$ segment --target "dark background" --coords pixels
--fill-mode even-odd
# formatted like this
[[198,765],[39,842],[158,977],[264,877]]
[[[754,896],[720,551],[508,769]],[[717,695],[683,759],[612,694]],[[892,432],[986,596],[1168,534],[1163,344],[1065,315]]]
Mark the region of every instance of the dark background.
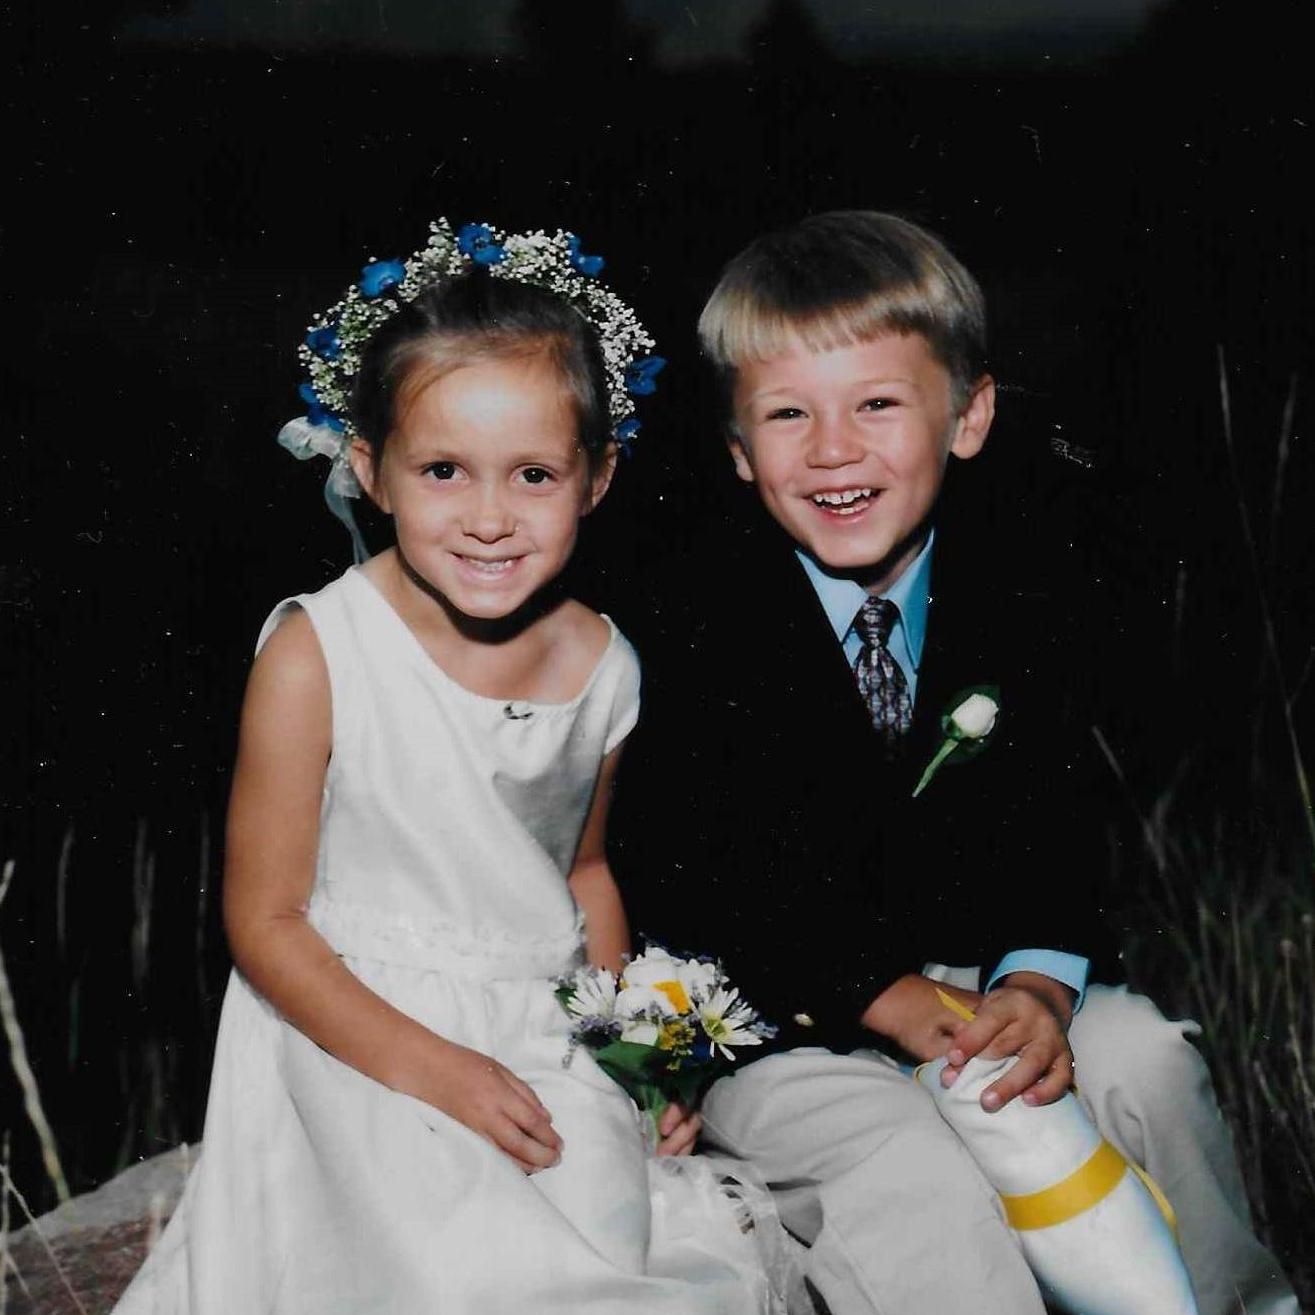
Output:
[[[1267,807],[1253,826],[1303,826],[1261,643],[1260,591],[1271,603],[1290,688],[1303,683],[1312,643],[1312,237],[1307,197],[1315,117],[1299,6],[1271,0],[969,3],[942,6],[837,0],[436,3],[159,3],[102,3],[94,13],[10,11],[19,71],[6,87],[3,427],[0,437],[0,858],[17,862],[0,934],[29,1047],[75,1188],[91,1185],[125,1158],[198,1134],[211,1034],[225,963],[217,916],[218,842],[246,659],[262,618],[278,598],[324,584],[349,562],[348,542],[321,502],[322,470],[296,464],[274,445],[277,428],[297,411],[295,346],[311,314],[336,299],[367,257],[408,254],[433,215],[578,231],[671,358],[638,448],[586,536],[582,569],[618,582],[696,517],[722,515],[737,496],[692,338],[693,319],[722,262],[757,231],[819,209],[858,206],[897,210],[938,230],[980,276],[989,296],[1002,414],[985,461],[1019,505],[996,524],[1044,556],[1060,544],[1091,588],[1092,660],[1075,678],[1105,686],[1109,736],[1143,805],[1171,783],[1202,826],[1260,781]],[[35,1149],[7,1073],[0,1084],[18,1179],[41,1195]],[[1221,422],[1220,357],[1231,391],[1236,464],[1230,465]],[[1261,591],[1245,555],[1239,507],[1252,515]],[[1130,862],[1111,893],[1116,908],[1138,879]],[[1076,447],[1080,462],[1053,455],[1056,438]]]

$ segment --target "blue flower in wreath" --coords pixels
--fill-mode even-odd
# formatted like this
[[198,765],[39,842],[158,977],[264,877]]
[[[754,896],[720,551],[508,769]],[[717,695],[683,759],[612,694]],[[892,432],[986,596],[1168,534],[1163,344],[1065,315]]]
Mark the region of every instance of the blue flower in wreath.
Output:
[[631,447],[634,439],[641,427],[639,420],[635,417],[631,416],[620,422],[615,429],[615,436],[619,450],[626,456],[631,455]]
[[570,263],[578,272],[590,277],[595,277],[604,269],[605,262],[603,257],[596,255],[589,255],[582,252],[580,239],[574,235],[568,235],[568,254]]
[[499,263],[505,256],[505,248],[498,244],[493,233],[486,225],[469,223],[463,226],[458,232],[457,243],[459,251],[477,264],[487,266]]
[[659,356],[647,356],[636,359],[625,370],[625,388],[632,396],[651,396],[656,390],[656,376],[666,365],[666,359]]
[[303,382],[299,387],[299,396],[307,406],[307,421],[314,426],[326,426],[337,432],[344,432],[344,423],[323,405],[318,398],[311,383]]
[[306,335],[305,344],[310,350],[322,359],[329,361],[336,360],[342,350],[342,340],[335,326],[327,325],[312,330]]
[[368,298],[378,297],[387,289],[401,283],[406,276],[406,266],[402,260],[390,260],[386,261],[373,261],[362,270],[359,286],[363,295]]

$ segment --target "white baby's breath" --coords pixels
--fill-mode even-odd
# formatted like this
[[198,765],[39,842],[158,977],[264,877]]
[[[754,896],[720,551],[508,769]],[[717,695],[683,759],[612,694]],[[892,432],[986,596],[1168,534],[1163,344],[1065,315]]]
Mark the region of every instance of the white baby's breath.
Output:
[[[572,263],[572,235],[562,230],[508,235],[484,224],[490,240],[503,249],[502,259],[487,266],[490,276],[539,286],[564,298],[589,322],[599,336],[607,378],[611,420],[614,428],[635,413],[635,402],[626,387],[626,369],[656,345],[631,308],[595,277],[584,273]],[[459,248],[457,235],[445,218],[431,222],[428,243],[401,262],[405,271],[393,297],[367,297],[355,282],[338,302],[316,317],[307,329],[334,328],[342,345],[337,355],[328,360],[304,342],[298,348],[299,358],[308,371],[318,402],[345,423],[349,421],[351,393],[365,344],[378,328],[432,284],[472,269],[476,262]]]

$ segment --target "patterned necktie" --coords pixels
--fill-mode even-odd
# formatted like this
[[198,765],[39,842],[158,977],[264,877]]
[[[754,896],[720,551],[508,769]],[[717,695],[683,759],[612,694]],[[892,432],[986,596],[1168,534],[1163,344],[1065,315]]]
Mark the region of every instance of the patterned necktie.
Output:
[[869,712],[873,725],[889,751],[893,751],[912,723],[912,702],[904,674],[888,648],[888,642],[899,613],[897,606],[887,598],[869,598],[855,617],[853,627],[863,644],[853,666],[859,692]]

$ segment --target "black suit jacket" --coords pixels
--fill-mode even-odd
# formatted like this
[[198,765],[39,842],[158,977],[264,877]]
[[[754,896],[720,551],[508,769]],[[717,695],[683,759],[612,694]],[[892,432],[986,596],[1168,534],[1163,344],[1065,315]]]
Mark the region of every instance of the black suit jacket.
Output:
[[[892,981],[930,961],[991,968],[1008,949],[1049,948],[1086,955],[1103,981],[1118,973],[1094,891],[1106,859],[1100,812],[1088,788],[1094,757],[1080,693],[1091,681],[1069,652],[1070,631],[1051,592],[1004,570],[981,533],[942,517],[932,561],[931,602],[911,732],[895,762],[885,760],[849,667],[790,542],[754,503],[735,525],[648,574],[648,585],[610,609],[637,646],[645,674],[641,720],[624,753],[609,828],[609,851],[636,936],[718,956],[745,996],[782,1030],[776,1046],[820,1044],[842,1049],[873,1042],[856,1020]],[[941,741],[940,715],[964,686],[999,684],[1002,713],[988,749],[969,762],[945,765],[917,800],[912,788]]]

